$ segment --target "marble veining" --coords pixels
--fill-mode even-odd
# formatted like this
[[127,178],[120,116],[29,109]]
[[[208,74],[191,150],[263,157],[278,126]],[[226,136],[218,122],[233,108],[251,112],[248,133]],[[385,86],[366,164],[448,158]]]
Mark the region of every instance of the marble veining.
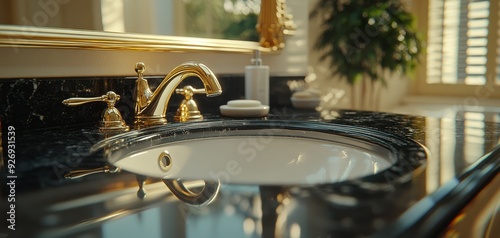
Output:
[[[114,91],[121,95],[121,99],[115,106],[120,110],[125,120],[129,122],[133,119],[134,102],[132,98],[134,87],[135,77],[87,77],[85,78],[36,78],[4,79],[0,80],[0,112],[5,124],[16,126],[20,129],[37,129],[58,126],[64,126],[80,124],[90,124],[97,123],[105,107],[105,103],[93,103],[75,107],[67,107],[62,104],[62,100],[72,97],[94,97],[104,95],[108,91]],[[209,98],[197,95],[196,99],[202,113],[212,113],[229,100],[244,98],[244,82],[242,76],[234,75],[222,75],[218,77],[223,89],[223,94],[217,97]],[[276,92],[272,92],[273,106],[290,104],[289,99],[291,93],[288,87],[282,88],[290,81],[301,81],[304,77],[274,77],[271,84],[271,88],[275,88]],[[180,86],[189,85],[196,87],[203,87],[198,79],[186,79]],[[174,95],[172,98],[170,110],[174,112],[183,97]],[[153,88],[161,81],[162,77],[150,76],[148,78]]]
[[[235,89],[233,94],[207,100],[201,96],[199,103],[205,117],[204,121],[219,124],[212,132],[224,134],[228,129],[222,127],[236,123],[247,126],[264,121],[279,121],[285,124],[291,121],[327,123],[352,136],[372,130],[397,136],[387,140],[394,146],[404,148],[407,144],[406,140],[421,144],[427,148],[430,156],[426,160],[426,166],[407,167],[415,162],[409,158],[420,158],[426,153],[420,149],[407,151],[409,156],[403,156],[402,163],[387,170],[386,176],[374,176],[366,179],[314,186],[245,184],[227,184],[222,187],[218,196],[212,204],[199,208],[192,208],[174,199],[162,183],[152,177],[146,181],[147,196],[141,200],[136,194],[138,188],[135,175],[124,171],[114,174],[98,174],[74,180],[64,179],[65,174],[76,169],[93,169],[107,164],[103,150],[89,150],[106,137],[95,126],[104,105],[96,104],[74,108],[65,107],[59,102],[68,97],[91,97],[100,95],[111,89],[124,95],[117,107],[127,119],[131,120],[133,78],[122,77],[96,78],[22,79],[0,80],[0,103],[2,131],[8,126],[16,126],[16,203],[17,229],[14,237],[76,237],[80,236],[107,237],[111,235],[161,237],[366,237],[378,232],[382,238],[393,233],[384,233],[393,225],[401,225],[399,217],[415,208],[420,202],[455,183],[474,178],[475,171],[490,175],[497,171],[487,168],[498,168],[500,124],[490,121],[476,120],[470,121],[465,118],[434,118],[387,113],[341,110],[309,111],[291,109],[289,99],[288,78],[274,81],[275,88],[270,115],[265,118],[238,120],[220,116],[216,108],[231,99],[241,98],[243,91],[241,77],[226,76],[221,82],[223,88]],[[191,130],[176,132],[179,137],[193,135]],[[5,173],[1,178],[2,191],[6,191]],[[6,214],[6,207],[1,206],[0,213]],[[169,111],[168,119],[174,115]],[[399,141],[396,137],[406,138]],[[489,156],[481,157],[490,152]]]
[[[301,237],[332,237],[336,236],[363,237],[388,227],[402,214],[421,200],[446,184],[444,180],[435,187],[430,186],[437,176],[429,172],[441,169],[435,166],[436,162],[453,168],[457,176],[461,174],[482,155],[467,152],[469,144],[452,146],[443,145],[439,154],[432,147],[425,170],[412,170],[404,166],[391,169],[387,177],[374,177],[367,181],[351,181],[319,186],[224,185],[215,201],[208,206],[197,209],[190,208],[172,199],[166,188],[152,179],[148,180],[146,188],[148,194],[143,201],[136,197],[137,186],[134,175],[123,171],[117,174],[99,174],[76,180],[64,180],[61,175],[74,169],[93,168],[107,164],[100,150],[89,152],[91,146],[105,138],[94,126],[77,127],[46,130],[36,130],[19,134],[18,147],[28,149],[19,151],[18,157],[20,162],[18,171],[19,203],[25,204],[19,209],[20,225],[28,237],[34,234],[44,234],[48,236],[73,236],[87,234],[102,237],[115,225],[131,233],[144,229],[142,219],[164,213],[164,219],[175,219],[180,225],[164,225],[169,229],[155,228],[162,235],[184,236],[185,232],[206,236],[291,237],[299,228]],[[273,108],[269,117],[261,119],[243,120],[242,125],[251,126],[254,121],[279,120],[286,124],[288,120],[307,122],[330,123],[338,128],[355,126],[361,131],[365,128],[405,137],[427,146],[434,142],[428,140],[429,132],[442,129],[440,124],[428,124],[432,118],[382,113],[337,110],[332,112],[299,111],[286,108]],[[500,139],[498,123],[485,122],[484,132],[486,136],[481,144],[485,151],[492,151]],[[223,126],[240,121],[213,114],[206,114],[205,121],[219,124],[221,128],[212,130],[224,133]],[[457,121],[455,130],[442,130],[450,136],[461,138],[466,137],[465,123]],[[66,227],[95,219],[94,225],[78,230],[71,230],[67,233],[61,233]],[[89,196],[94,196],[94,202],[73,206],[73,200],[84,199]],[[121,210],[132,212],[114,219],[99,220]],[[451,150],[455,155],[449,165],[442,156]],[[394,140],[395,145],[405,147],[405,142]],[[137,222],[129,223],[126,220],[138,218]],[[116,197],[122,197],[124,203],[117,202]],[[175,135],[190,136],[180,131]],[[326,119],[321,115],[336,115]],[[219,224],[230,224],[231,229]],[[415,155],[424,152],[415,150]],[[31,224],[29,229],[23,224]]]

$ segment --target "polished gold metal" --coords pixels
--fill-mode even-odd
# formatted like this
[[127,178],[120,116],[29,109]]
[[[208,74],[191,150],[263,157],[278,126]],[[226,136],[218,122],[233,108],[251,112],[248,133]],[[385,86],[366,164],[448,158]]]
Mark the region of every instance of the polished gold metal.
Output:
[[142,77],[146,68],[143,62],[136,63],[135,69],[138,75],[138,78],[136,82],[136,93],[135,120],[134,124],[136,128],[140,128],[165,124],[167,123],[166,114],[168,108],[168,104],[173,93],[178,86],[185,78],[193,76],[197,77],[204,83],[205,92],[208,97],[217,96],[221,94],[222,90],[217,78],[213,72],[206,66],[200,63],[194,62],[186,62],[176,67],[163,79],[153,93],[150,89],[147,80]]
[[189,205],[199,207],[207,205],[211,203],[216,197],[219,191],[220,187],[220,181],[214,182],[208,182],[204,181],[205,184],[202,190],[198,193],[193,192],[186,187],[183,182],[178,179],[161,179],[170,190],[174,196],[178,198],[181,201]]
[[120,112],[115,108],[115,104],[121,97],[114,92],[110,91],[105,95],[99,97],[83,98],[70,98],[65,100],[64,99],[62,103],[68,106],[76,106],[91,102],[107,102],[107,108],[103,112],[101,121],[99,121],[99,128],[101,132],[109,133],[127,131],[129,130],[129,128],[124,121],[122,117]]
[[257,29],[260,34],[259,45],[267,49],[271,49],[272,51],[276,51],[285,47],[284,36],[286,34],[294,34],[296,29],[296,25],[293,21],[293,16],[286,12],[286,5],[285,0],[278,0],[274,1],[261,1],[261,11],[258,20]]
[[177,122],[199,121],[203,120],[203,116],[199,110],[196,102],[194,101],[193,96],[195,94],[199,94],[206,93],[204,89],[196,89],[188,85],[181,89],[176,89],[176,93],[179,94],[184,95],[184,98],[181,103],[177,110],[176,114],[173,119]]
[[257,49],[263,52],[269,52],[274,50],[278,50],[284,46],[282,33],[286,34],[292,31],[294,25],[291,21],[291,15],[285,13],[285,0],[262,0],[261,12],[259,16],[259,32],[262,33],[260,43],[255,42],[204,38],[172,36],[165,36],[146,34],[104,32],[88,30],[78,30],[51,28],[47,28],[35,26],[26,26],[0,25],[0,47],[54,48],[61,48],[97,50],[124,50],[170,52],[201,51],[234,52],[250,53]]
[[108,165],[107,165],[100,168],[83,170],[74,170],[70,172],[64,176],[67,179],[76,179],[84,177],[90,175],[98,173],[113,173],[120,172],[120,169],[116,167]]
[[172,166],[172,159],[168,151],[164,150],[158,157],[158,164],[160,169],[164,172],[166,172],[170,170]]
[[256,49],[269,52],[272,49],[267,49],[259,46],[257,42],[217,39],[174,36],[150,35],[148,34],[103,32],[87,30],[77,30],[50,28],[24,26],[0,25],[0,47],[48,48],[69,49],[104,50],[119,50],[142,51],[165,52],[187,52],[208,51],[249,53]]

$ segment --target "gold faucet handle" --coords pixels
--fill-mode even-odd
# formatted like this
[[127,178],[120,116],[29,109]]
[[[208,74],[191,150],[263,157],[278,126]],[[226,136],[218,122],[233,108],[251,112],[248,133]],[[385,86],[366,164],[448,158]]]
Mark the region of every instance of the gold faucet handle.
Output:
[[177,122],[198,121],[204,119],[200,112],[196,103],[192,98],[194,94],[204,94],[206,93],[205,89],[196,89],[189,85],[182,88],[174,90],[176,93],[184,96],[184,100],[181,103],[173,119]]
[[203,88],[199,89],[195,89],[195,88],[189,85],[182,88],[174,90],[178,94],[184,95],[186,98],[187,100],[195,94],[206,94],[206,90]]
[[114,107],[115,103],[120,99],[120,96],[114,92],[113,91],[109,91],[106,95],[103,95],[99,97],[79,98],[80,97],[70,98],[66,99],[61,102],[67,106],[78,106],[86,103],[93,102],[107,102],[109,107]]
[[76,179],[84,177],[90,175],[100,173],[113,173],[120,172],[120,169],[117,167],[106,165],[106,166],[98,168],[93,169],[81,170],[76,170],[72,171],[65,175],[63,176],[67,179]]
[[62,101],[63,104],[67,106],[78,106],[86,103],[93,102],[97,102],[104,101],[104,100],[103,96],[106,96],[104,95],[100,97],[83,98],[79,98],[77,97],[73,98],[69,98]]
[[69,98],[61,102],[68,106],[76,106],[91,102],[106,102],[108,107],[104,112],[102,120],[99,123],[101,132],[112,133],[117,132],[128,131],[129,129],[122,117],[121,113],[115,108],[115,104],[121,97],[113,91],[109,91],[106,95],[103,95],[99,97],[81,98]]

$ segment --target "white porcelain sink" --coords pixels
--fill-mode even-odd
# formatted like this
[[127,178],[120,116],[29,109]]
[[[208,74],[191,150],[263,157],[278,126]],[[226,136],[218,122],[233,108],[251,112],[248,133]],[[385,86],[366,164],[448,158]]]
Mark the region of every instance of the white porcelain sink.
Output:
[[[278,137],[267,138],[267,143],[259,143],[258,139],[251,137],[239,137],[198,139],[171,143],[129,153],[123,158],[116,161],[114,165],[128,171],[152,177],[214,180],[219,179],[224,183],[281,184],[307,184],[330,183],[371,175],[390,167],[391,161],[386,158],[363,149],[345,145],[300,138]],[[166,150],[171,156],[171,168],[165,171],[160,168],[158,157]]]
[[[213,181],[219,180],[223,183],[292,185],[327,184],[378,174],[392,166],[397,160],[397,156],[392,149],[372,142],[374,135],[369,132],[363,140],[363,130],[354,131],[352,137],[338,131],[328,131],[330,126],[323,123],[301,124],[288,124],[284,127],[276,129],[274,125],[263,122],[250,123],[242,121],[230,121],[232,122],[205,124],[191,124],[153,128],[144,131],[126,134],[102,143],[96,147],[107,148],[108,161],[115,166],[131,172],[152,177],[171,179],[179,178],[189,180],[199,179]],[[347,131],[354,129],[347,127],[337,127]]]

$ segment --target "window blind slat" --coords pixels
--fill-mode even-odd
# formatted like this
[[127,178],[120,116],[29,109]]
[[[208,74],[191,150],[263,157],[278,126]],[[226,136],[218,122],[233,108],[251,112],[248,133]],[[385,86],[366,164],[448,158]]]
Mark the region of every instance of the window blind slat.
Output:
[[[484,84],[486,77],[487,49],[490,0],[429,0],[428,40],[427,57],[427,83],[447,83]],[[500,75],[496,79],[500,82]],[[500,56],[498,60],[500,63]]]

